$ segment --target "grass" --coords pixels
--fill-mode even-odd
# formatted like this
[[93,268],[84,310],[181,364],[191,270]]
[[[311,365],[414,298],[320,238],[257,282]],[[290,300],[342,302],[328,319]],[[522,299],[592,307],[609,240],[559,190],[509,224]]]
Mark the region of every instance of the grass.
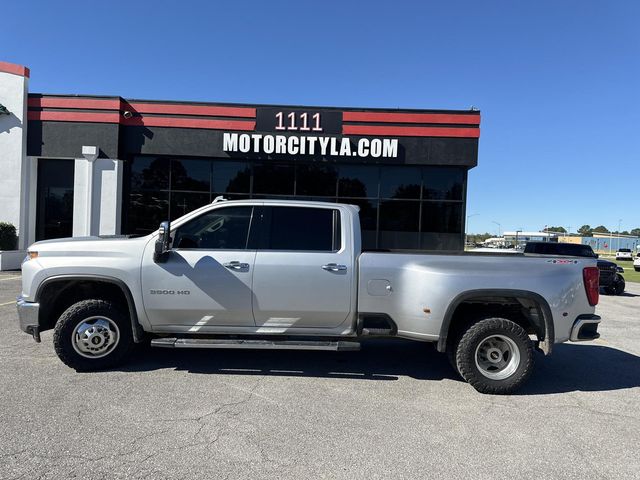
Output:
[[633,261],[623,260],[618,261],[613,257],[601,255],[600,258],[606,260],[611,261],[624,268],[624,272],[623,276],[626,282],[633,282],[640,283],[640,272],[635,272],[633,265]]

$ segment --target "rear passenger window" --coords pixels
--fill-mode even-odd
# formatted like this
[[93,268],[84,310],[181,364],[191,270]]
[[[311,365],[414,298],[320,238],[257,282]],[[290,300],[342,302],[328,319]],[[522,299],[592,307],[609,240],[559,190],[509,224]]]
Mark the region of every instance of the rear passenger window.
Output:
[[266,219],[270,218],[266,249],[277,250],[316,251],[338,251],[341,246],[340,216],[339,211],[335,209],[292,207],[272,207]]

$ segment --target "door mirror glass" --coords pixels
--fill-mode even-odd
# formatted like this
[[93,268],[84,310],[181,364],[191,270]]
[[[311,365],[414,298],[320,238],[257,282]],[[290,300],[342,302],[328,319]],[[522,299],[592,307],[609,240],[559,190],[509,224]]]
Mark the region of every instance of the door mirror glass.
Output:
[[159,234],[155,244],[154,257],[154,262],[159,263],[166,261],[167,255],[170,250],[170,244],[171,240],[170,235],[170,221],[162,221],[159,227]]

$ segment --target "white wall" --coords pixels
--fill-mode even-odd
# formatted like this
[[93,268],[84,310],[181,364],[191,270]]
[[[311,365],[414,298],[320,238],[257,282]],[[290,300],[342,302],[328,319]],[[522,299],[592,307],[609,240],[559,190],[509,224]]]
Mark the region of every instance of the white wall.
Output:
[[28,78],[15,74],[0,72],[0,104],[4,105],[12,113],[8,115],[0,115],[0,221],[9,222],[16,226],[20,237],[19,246],[24,249],[28,241],[25,234],[21,231],[27,215],[22,207],[26,202],[25,196],[28,191],[30,176],[27,171],[26,164],[26,139],[27,131],[25,122],[26,117],[28,86]]

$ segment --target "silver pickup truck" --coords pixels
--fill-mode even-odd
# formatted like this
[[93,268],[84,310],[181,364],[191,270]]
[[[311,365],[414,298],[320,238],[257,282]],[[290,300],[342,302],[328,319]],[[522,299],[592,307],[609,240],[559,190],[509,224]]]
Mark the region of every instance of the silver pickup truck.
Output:
[[268,348],[328,350],[357,350],[365,337],[394,337],[436,343],[439,351],[446,352],[455,371],[481,393],[508,393],[519,387],[531,373],[535,348],[549,355],[554,343],[597,339],[600,318],[593,313],[598,300],[598,272],[595,259],[528,255],[362,252],[358,207],[345,204],[267,200],[220,201],[191,212],[171,223],[163,222],[157,232],[141,238],[79,238],[43,241],[32,245],[22,267],[22,295],[17,299],[20,327],[40,342],[40,332],[54,328],[53,341],[56,353],[67,366],[84,371],[109,368],[124,360],[134,344],[150,340],[152,346],[173,348]]

